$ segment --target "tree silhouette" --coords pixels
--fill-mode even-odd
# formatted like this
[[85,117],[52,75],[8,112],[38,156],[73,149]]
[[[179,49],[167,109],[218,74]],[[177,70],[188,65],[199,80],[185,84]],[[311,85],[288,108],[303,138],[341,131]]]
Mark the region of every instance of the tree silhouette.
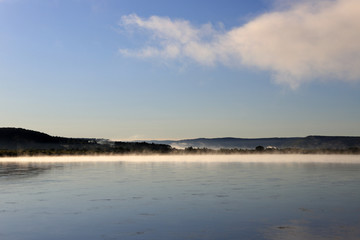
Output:
[[258,146],[254,149],[257,151],[264,151],[264,147],[262,146]]

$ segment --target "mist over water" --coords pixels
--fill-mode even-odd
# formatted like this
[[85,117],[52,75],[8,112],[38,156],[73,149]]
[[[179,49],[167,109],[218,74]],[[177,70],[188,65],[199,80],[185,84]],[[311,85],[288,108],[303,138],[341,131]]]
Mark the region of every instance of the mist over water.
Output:
[[47,163],[58,162],[62,163],[69,162],[181,162],[202,162],[206,163],[217,162],[245,162],[243,163],[252,162],[275,163],[349,163],[353,163],[355,164],[360,163],[360,155],[342,155],[332,154],[328,155],[310,154],[305,155],[301,154],[241,154],[239,155],[123,155],[101,156],[66,156],[46,157],[48,156],[41,157],[37,156],[33,157],[8,157],[0,158],[0,162],[15,162],[19,163],[36,162],[49,162]]
[[0,159],[0,240],[23,239],[27,240],[94,239],[173,239],[177,240],[190,239],[258,239],[262,240],[303,239],[316,240],[331,239],[360,239],[360,160],[358,155],[220,155],[168,156],[157,156],[34,157]]

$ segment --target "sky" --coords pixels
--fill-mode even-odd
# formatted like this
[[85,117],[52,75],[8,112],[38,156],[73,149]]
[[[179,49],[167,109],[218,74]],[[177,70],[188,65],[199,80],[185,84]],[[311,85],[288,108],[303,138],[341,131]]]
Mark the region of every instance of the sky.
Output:
[[316,135],[360,136],[360,0],[354,0],[220,0],[180,0],[0,0],[0,127],[18,127],[40,131],[56,136],[105,138],[115,140],[170,139],[228,137],[256,138],[261,137],[288,137]]

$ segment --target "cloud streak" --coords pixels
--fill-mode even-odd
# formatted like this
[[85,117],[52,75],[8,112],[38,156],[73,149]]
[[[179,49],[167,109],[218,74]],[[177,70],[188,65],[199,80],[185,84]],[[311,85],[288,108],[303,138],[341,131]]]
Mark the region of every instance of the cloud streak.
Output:
[[139,31],[149,36],[144,46],[139,49],[119,49],[120,53],[126,56],[142,58],[158,58],[168,60],[191,60],[206,66],[215,66],[219,64],[234,67],[248,66],[271,72],[276,82],[288,85],[294,89],[304,82],[315,80],[327,81],[332,80],[355,82],[360,82],[360,0],[323,0],[313,1],[305,0],[289,6],[285,9],[269,12],[261,15],[240,26],[229,30],[219,29],[210,24],[196,26],[185,20],[155,16],[145,19],[134,14],[123,16],[119,24],[125,31]]

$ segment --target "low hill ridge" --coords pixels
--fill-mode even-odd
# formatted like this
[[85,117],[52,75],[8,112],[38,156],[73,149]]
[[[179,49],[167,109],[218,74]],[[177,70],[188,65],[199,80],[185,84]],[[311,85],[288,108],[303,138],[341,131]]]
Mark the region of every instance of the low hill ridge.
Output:
[[360,137],[336,136],[322,136],[312,135],[305,137],[291,137],[253,138],[236,138],[232,137],[214,138],[202,138],[178,140],[174,141],[169,140],[165,141],[148,141],[148,142],[168,144],[174,147],[181,148],[193,147],[200,148],[204,148],[219,149],[223,148],[228,149],[232,148],[249,149],[253,149],[257,146],[272,147],[281,149],[288,148],[311,149],[337,149],[360,148]]
[[304,149],[341,149],[360,148],[360,137],[340,136],[326,136],[312,135],[305,137],[291,137],[253,138],[238,138],[232,137],[210,138],[202,138],[178,140],[153,141],[119,142],[114,142],[102,139],[88,138],[69,138],[53,136],[41,132],[19,128],[0,128],[0,149],[7,150],[48,149],[85,149],[89,150],[98,149],[109,151],[116,149],[121,152],[122,151],[138,152],[145,151],[153,151],[168,152],[171,150],[170,146],[177,148],[186,148],[191,147],[198,148],[221,149],[254,149],[258,146],[281,149],[291,148]]
[[57,155],[70,154],[90,154],[113,153],[162,153],[171,152],[171,146],[163,144],[155,144],[143,142],[139,143],[129,142],[109,141],[104,139],[86,138],[77,138],[55,137],[41,132],[19,128],[0,128],[0,156],[2,151],[5,156],[13,154],[17,155],[19,151],[25,154],[32,154],[33,150],[37,153],[42,153],[50,155],[53,154]]

